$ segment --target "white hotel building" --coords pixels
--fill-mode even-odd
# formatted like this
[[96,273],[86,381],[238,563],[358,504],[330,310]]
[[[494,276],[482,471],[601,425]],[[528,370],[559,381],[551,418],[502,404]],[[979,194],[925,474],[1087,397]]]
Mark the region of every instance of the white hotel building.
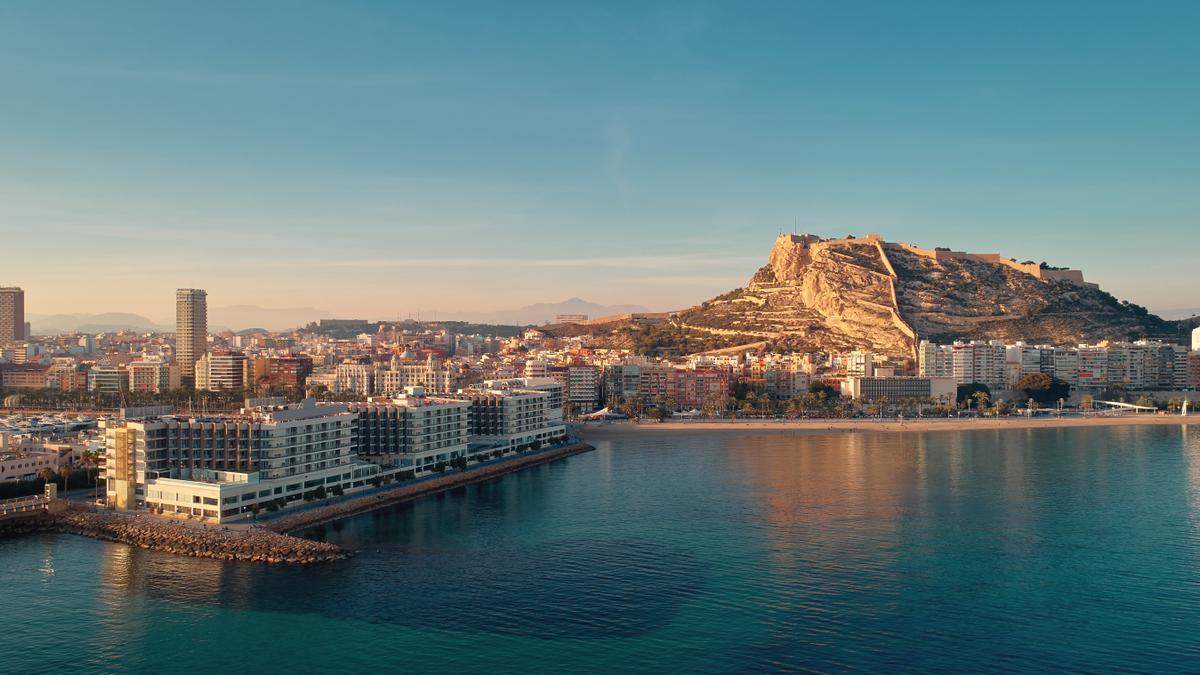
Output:
[[106,458],[103,477],[109,507],[124,510],[146,509],[222,522],[245,518],[273,503],[289,505],[312,493],[363,488],[379,467],[358,460],[351,449],[353,416],[343,404],[319,405],[309,398],[300,404],[244,408],[240,414],[202,417],[167,416],[137,420],[121,420],[105,424]]
[[454,397],[470,402],[469,432],[473,453],[490,449],[512,451],[539,444],[548,445],[567,435],[563,421],[563,384],[549,378],[525,378],[521,379],[486,381],[483,387],[462,390]]
[[393,398],[372,397],[368,402],[350,404],[349,409],[354,415],[352,443],[356,455],[387,468],[410,469],[417,474],[468,456],[468,439],[470,402],[451,398],[427,396],[422,387],[408,387],[403,395]]

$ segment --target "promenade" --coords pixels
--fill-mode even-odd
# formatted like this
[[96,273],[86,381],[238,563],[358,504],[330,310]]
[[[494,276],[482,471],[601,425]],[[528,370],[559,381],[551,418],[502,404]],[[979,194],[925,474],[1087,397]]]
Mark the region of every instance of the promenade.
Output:
[[485,463],[462,471],[452,471],[439,476],[386,486],[368,493],[348,496],[339,502],[318,505],[293,513],[285,513],[261,524],[278,533],[289,533],[406,501],[422,496],[485,480],[592,450],[593,446],[583,443],[574,443],[569,445],[534,451]]
[[614,422],[586,425],[580,432],[589,437],[598,437],[609,433],[687,431],[732,431],[829,432],[833,431],[898,432],[954,431],[1148,425],[1175,425],[1200,424],[1200,415],[1184,415],[1124,414],[1119,415],[1011,417],[995,418],[929,418],[907,419],[888,418],[876,419],[788,419],[676,420],[660,422]]

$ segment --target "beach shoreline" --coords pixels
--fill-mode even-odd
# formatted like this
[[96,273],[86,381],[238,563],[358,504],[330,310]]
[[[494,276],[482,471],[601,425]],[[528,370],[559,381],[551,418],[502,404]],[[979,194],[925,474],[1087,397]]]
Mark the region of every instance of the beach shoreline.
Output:
[[592,437],[611,433],[683,431],[756,431],[795,432],[799,431],[822,432],[882,432],[886,433],[907,432],[952,431],[1091,427],[1200,424],[1200,415],[1181,416],[1177,415],[1121,416],[976,418],[894,419],[714,420],[650,422],[635,423],[627,421],[584,426],[580,428],[581,435]]

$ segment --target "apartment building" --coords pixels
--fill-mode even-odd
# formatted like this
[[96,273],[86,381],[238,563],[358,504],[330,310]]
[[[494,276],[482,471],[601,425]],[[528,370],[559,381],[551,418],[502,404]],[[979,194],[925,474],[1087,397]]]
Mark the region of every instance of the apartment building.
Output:
[[1077,372],[1075,384],[1081,389],[1094,390],[1102,389],[1108,386],[1108,350],[1102,347],[1082,346],[1077,351]]
[[1002,344],[991,342],[974,341],[970,342],[955,342],[952,346],[952,359],[953,376],[959,385],[976,383],[985,385],[994,390],[1004,389],[1006,382],[1006,347]]
[[921,341],[918,350],[918,375],[926,377],[954,377],[954,370],[953,346],[949,345],[940,345],[925,341]]
[[172,382],[172,365],[163,361],[135,361],[126,365],[129,392],[160,393],[170,390]]
[[88,390],[93,392],[113,394],[129,391],[129,371],[123,365],[95,365],[88,371]]
[[370,395],[374,390],[374,367],[364,364],[348,362],[335,366],[335,384],[333,391],[338,394],[349,393],[364,396]]
[[288,505],[319,489],[347,490],[364,487],[367,480],[378,472],[378,467],[358,460],[352,449],[353,416],[343,404],[320,405],[310,399],[290,406],[270,405],[245,408],[238,414],[203,417],[166,416],[134,420],[127,419],[105,422],[105,462],[103,476],[108,506],[121,510],[147,509],[221,522],[242,519],[272,503]]
[[469,430],[473,452],[489,449],[513,450],[533,444],[549,444],[567,435],[561,417],[561,404],[556,411],[551,403],[552,393],[531,388],[510,387],[507,382],[493,382],[461,391],[453,397],[470,403]]
[[669,366],[660,364],[642,366],[638,383],[638,394],[644,402],[651,403],[665,402],[668,397],[672,396],[672,380],[675,369]]
[[394,359],[387,369],[377,369],[374,374],[374,390],[379,393],[388,394],[401,392],[410,387],[420,387],[430,394],[449,394],[457,390],[461,383],[457,371],[452,366],[430,356],[427,360],[419,363],[404,363]]
[[801,363],[790,361],[786,362],[769,362],[764,366],[763,377],[767,393],[777,398],[786,399],[794,398],[803,395],[811,382],[811,376]]
[[194,372],[195,389],[213,391],[239,391],[244,388],[247,375],[247,359],[243,352],[226,349],[218,349],[202,355],[196,362]]
[[367,403],[351,403],[348,410],[355,415],[351,443],[355,455],[386,468],[398,467],[420,473],[468,456],[468,438],[471,403],[463,400],[431,396],[419,387],[409,387],[402,395],[392,398],[371,398]]
[[1072,389],[1077,388],[1079,382],[1078,378],[1079,368],[1079,357],[1077,351],[1073,348],[1055,348],[1053,352],[1053,360],[1054,366],[1052,374],[1055,378],[1068,383]]
[[49,383],[49,366],[36,363],[0,365],[0,387],[7,389],[39,389],[47,387]]
[[601,370],[595,366],[569,366],[567,370],[567,398],[577,413],[587,413],[596,410],[600,402],[601,384]]
[[179,366],[185,385],[193,385],[196,361],[207,351],[207,295],[203,289],[177,289],[176,300],[175,360]]
[[28,337],[25,330],[26,326],[24,308],[24,290],[18,287],[0,287],[0,348],[24,340]]
[[711,395],[718,394],[723,396],[728,395],[730,388],[730,382],[728,372],[721,370],[706,370],[674,369],[672,373],[670,390],[676,411],[700,409]]
[[603,377],[603,395],[606,399],[611,398],[628,399],[638,394],[641,377],[641,366],[636,364],[616,364],[605,367]]
[[294,391],[303,391],[307,377],[313,372],[313,359],[307,355],[287,355],[283,356],[259,356],[249,359],[247,367],[249,372],[249,384],[258,389],[276,388]]
[[926,400],[954,401],[957,393],[957,383],[954,377],[912,377],[894,376],[892,377],[848,377],[842,390],[842,394],[859,401],[882,401],[899,402],[907,400],[928,401]]
[[874,361],[873,356],[870,352],[854,351],[846,355],[842,359],[842,364],[847,376],[854,377],[871,377],[874,373]]

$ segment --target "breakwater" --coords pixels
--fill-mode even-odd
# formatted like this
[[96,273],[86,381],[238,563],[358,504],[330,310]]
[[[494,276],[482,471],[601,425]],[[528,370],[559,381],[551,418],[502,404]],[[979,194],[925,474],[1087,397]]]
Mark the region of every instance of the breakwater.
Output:
[[0,537],[47,532],[74,534],[183,556],[258,563],[306,565],[348,558],[351,553],[335,545],[292,536],[288,533],[418,497],[488,479],[594,449],[590,444],[576,443],[516,457],[413,483],[398,484],[382,491],[290,514],[249,527],[212,525],[179,522],[149,515],[133,515],[72,509],[0,522]]
[[45,514],[21,520],[8,521],[0,524],[0,536],[12,536],[40,532],[53,532],[79,535],[183,556],[273,564],[311,564],[343,559],[349,556],[348,552],[334,545],[285,535],[260,527],[229,529],[216,525],[203,526],[190,523],[186,524],[148,516],[129,516],[106,512],[68,510],[54,514]]
[[285,515],[267,522],[263,525],[279,533],[287,533],[337,520],[422,496],[481,481],[569,456],[593,450],[593,446],[583,443],[576,443],[571,445],[542,451],[443,475],[439,477],[414,483],[400,484],[384,491],[349,499],[340,503],[316,507],[297,513]]

